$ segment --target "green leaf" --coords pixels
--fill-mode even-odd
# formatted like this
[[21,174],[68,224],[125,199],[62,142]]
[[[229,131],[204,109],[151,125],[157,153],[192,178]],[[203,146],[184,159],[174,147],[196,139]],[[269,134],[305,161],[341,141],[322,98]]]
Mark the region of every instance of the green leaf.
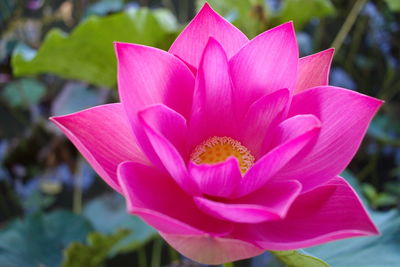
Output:
[[75,242],[70,244],[70,246],[64,250],[64,259],[61,267],[79,267],[83,266],[88,267],[97,267],[106,260],[111,250],[116,243],[128,235],[130,231],[128,230],[120,230],[115,233],[111,235],[104,235],[96,232],[88,234],[87,241],[87,245],[85,244]]
[[38,190],[37,190],[28,195],[27,198],[22,201],[22,205],[25,211],[31,211],[35,212],[44,210],[54,203],[56,199],[53,195],[44,194]]
[[77,241],[83,242],[88,233],[92,230],[91,225],[83,218],[67,211],[58,211],[45,215],[40,213],[29,216],[22,221],[19,220],[12,223],[4,230],[0,232],[0,262],[2,266],[19,267],[36,267],[38,266],[55,267],[60,265],[62,258],[62,250],[67,247],[70,242]]
[[400,261],[400,214],[396,209],[388,212],[370,212],[374,221],[380,230],[381,235],[377,236],[353,238],[329,243],[322,245],[306,249],[306,251],[311,253],[325,260],[335,267],[358,266],[368,267],[385,266],[397,266]]
[[378,194],[378,198],[376,200],[375,206],[380,207],[395,206],[397,203],[397,198],[393,195],[387,194],[389,193],[382,192]]
[[365,195],[371,203],[373,203],[377,200],[378,196],[378,192],[376,190],[372,185],[368,183],[364,183],[362,186],[362,189]]
[[95,85],[110,87],[114,86],[116,82],[116,61],[112,42],[118,41],[136,43],[165,48],[169,46],[177,26],[172,14],[165,10],[151,11],[145,8],[127,10],[126,12],[103,17],[91,17],[76,27],[72,33],[68,35],[58,29],[54,29],[49,32],[39,50],[33,56],[31,51],[20,47],[13,52],[12,61],[13,72],[15,76],[28,75],[35,75],[43,73],[51,73],[67,79],[75,79],[85,81]]
[[12,0],[3,0],[1,1],[0,2],[0,23],[2,23],[0,26],[0,30],[5,30],[1,28],[5,25],[5,23],[4,21],[10,18],[16,7],[16,1]]
[[156,233],[156,231],[142,221],[136,216],[128,214],[126,210],[123,198],[119,195],[115,194],[108,194],[93,200],[85,206],[83,213],[92,223],[97,231],[106,234],[111,234],[117,229],[127,229],[131,231],[130,234],[118,242],[113,248],[112,253],[126,252],[134,250],[146,242],[153,238]]
[[43,84],[33,79],[21,79],[6,85],[1,94],[2,98],[7,101],[8,104],[12,107],[28,107],[31,105],[37,104],[42,98],[45,94],[46,90]]
[[306,0],[308,1],[300,0],[285,0],[282,7],[281,12],[277,15],[276,19],[278,24],[293,20],[296,29],[301,29],[303,25],[309,21],[314,18],[322,18],[334,14],[335,9],[330,0]]
[[324,261],[316,257],[301,250],[297,250],[293,251],[269,251],[287,266],[292,267],[300,267],[304,266],[311,267],[329,267],[330,265]]
[[385,1],[389,7],[391,11],[396,12],[400,12],[400,1],[398,0],[385,0]]

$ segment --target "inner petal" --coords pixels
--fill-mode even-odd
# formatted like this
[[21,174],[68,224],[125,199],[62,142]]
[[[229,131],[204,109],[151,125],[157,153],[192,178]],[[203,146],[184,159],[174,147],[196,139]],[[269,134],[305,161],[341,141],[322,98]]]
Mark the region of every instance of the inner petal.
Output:
[[213,136],[200,144],[196,146],[191,155],[191,160],[198,164],[213,164],[224,161],[228,158],[233,156],[238,160],[240,169],[243,175],[254,163],[255,159],[254,157],[247,148],[243,146],[240,142],[229,137],[224,136],[224,137]]

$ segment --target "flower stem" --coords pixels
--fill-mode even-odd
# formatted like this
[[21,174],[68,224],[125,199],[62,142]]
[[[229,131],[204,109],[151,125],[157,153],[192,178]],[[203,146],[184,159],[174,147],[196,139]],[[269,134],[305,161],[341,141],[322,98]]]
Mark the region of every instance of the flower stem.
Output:
[[143,246],[141,246],[140,248],[139,246],[138,253],[138,259],[139,265],[140,267],[144,267],[148,265],[147,264],[146,252]]
[[81,175],[78,175],[76,176],[75,177],[73,191],[73,209],[74,213],[79,214],[81,213],[82,209],[82,194],[81,179]]
[[225,263],[224,262],[223,267],[234,267],[234,264],[231,262],[227,263]]
[[161,258],[163,242],[161,238],[158,238],[154,240],[154,242],[152,251],[151,266],[152,267],[157,267],[161,266]]
[[339,32],[336,36],[332,44],[331,43],[331,47],[335,48],[336,53],[338,52],[342,45],[345,39],[353,25],[359,13],[367,1],[368,0],[357,0],[346,19],[341,28]]

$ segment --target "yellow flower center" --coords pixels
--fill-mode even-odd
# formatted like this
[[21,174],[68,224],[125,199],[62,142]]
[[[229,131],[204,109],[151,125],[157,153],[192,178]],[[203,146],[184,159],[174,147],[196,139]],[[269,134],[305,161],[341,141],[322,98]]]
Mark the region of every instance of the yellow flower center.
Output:
[[197,146],[195,148],[191,156],[192,161],[198,164],[213,164],[225,161],[229,157],[233,156],[238,159],[240,170],[243,175],[253,164],[255,159],[248,149],[241,144],[240,142],[229,137],[219,137],[215,136],[206,140]]

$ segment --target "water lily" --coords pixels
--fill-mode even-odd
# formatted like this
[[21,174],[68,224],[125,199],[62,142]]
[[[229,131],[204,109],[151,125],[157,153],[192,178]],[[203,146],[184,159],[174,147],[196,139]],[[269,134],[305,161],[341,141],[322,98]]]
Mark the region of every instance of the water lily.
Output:
[[121,102],[99,106],[69,115],[52,118],[107,184],[126,198],[128,212],[138,216],[155,228],[168,243],[184,255],[201,263],[216,264],[251,257],[268,250],[292,250],[350,237],[377,234],[377,230],[355,192],[340,175],[355,154],[373,116],[383,102],[350,90],[327,85],[333,50],[329,49],[300,59],[292,22],[286,23],[263,33],[251,40],[205,4],[201,10],[175,41],[168,52],[146,46],[124,43],[115,43],[118,66],[118,85]]

